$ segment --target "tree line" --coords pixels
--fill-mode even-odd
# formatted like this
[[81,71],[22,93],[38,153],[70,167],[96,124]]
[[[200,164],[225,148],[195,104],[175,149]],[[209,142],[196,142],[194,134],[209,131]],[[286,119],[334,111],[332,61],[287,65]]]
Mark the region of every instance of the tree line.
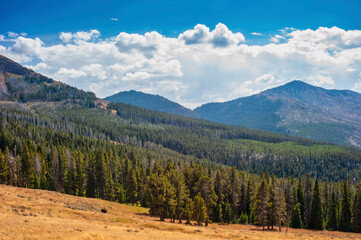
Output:
[[319,182],[307,176],[297,179],[289,178],[278,178],[265,172],[261,175],[251,174],[247,172],[239,171],[234,167],[220,166],[216,167],[199,165],[192,162],[172,161],[160,161],[147,159],[135,152],[126,150],[124,146],[119,148],[116,144],[108,149],[101,147],[87,153],[62,147],[53,146],[47,150],[31,147],[25,142],[23,147],[18,153],[16,149],[10,151],[8,147],[0,151],[0,183],[23,187],[52,190],[72,195],[93,197],[130,204],[149,207],[151,215],[160,217],[161,222],[168,218],[172,222],[178,221],[188,223],[194,221],[199,225],[215,222],[249,224],[260,225],[264,229],[271,229],[285,227],[350,231],[361,232],[361,183],[354,185],[346,181],[337,183]]
[[[304,175],[299,180],[292,177],[276,177],[274,169],[269,167],[270,171],[256,172],[247,171],[247,167],[232,167],[221,164],[232,156],[225,145],[225,155],[217,148],[224,161],[215,161],[172,150],[140,138],[140,132],[147,133],[149,138],[164,137],[166,125],[140,124],[112,115],[105,115],[102,110],[67,106],[56,107],[52,109],[39,107],[28,110],[16,105],[1,107],[0,120],[0,183],[23,187],[46,189],[79,196],[95,197],[118,202],[149,207],[151,214],[163,220],[194,222],[200,225],[214,222],[254,224],[268,229],[286,227],[351,231],[360,232],[361,206],[360,184],[357,180],[338,182],[316,181],[315,175]],[[223,133],[220,129],[216,131],[195,127],[196,135],[189,135],[189,140],[181,135],[189,131],[188,127],[174,132],[173,140],[177,141],[178,136],[195,149],[206,152],[214,146],[210,140]],[[255,169],[268,169],[268,166],[277,165],[277,160],[270,156],[266,165],[259,159],[248,157],[240,153]],[[322,169],[327,159],[322,159],[322,151],[318,159],[308,158],[307,164],[317,160],[320,167],[316,172],[333,171],[330,169]],[[352,168],[337,154],[329,153],[332,160]],[[300,162],[295,159],[293,163],[298,165],[287,165],[296,169]],[[291,151],[289,157],[282,156],[284,161],[289,161],[292,156]],[[312,169],[312,164],[305,169]]]

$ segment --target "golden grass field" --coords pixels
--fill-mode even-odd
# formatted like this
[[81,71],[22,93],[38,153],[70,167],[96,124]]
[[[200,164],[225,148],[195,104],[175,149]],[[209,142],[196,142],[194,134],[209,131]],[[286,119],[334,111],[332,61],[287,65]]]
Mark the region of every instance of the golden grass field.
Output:
[[[156,240],[163,239],[179,240],[190,239],[298,239],[306,240],[311,239],[361,239],[361,234],[336,232],[300,230],[289,229],[288,233],[281,232],[261,231],[258,227],[242,225],[229,225],[211,224],[207,227],[201,227],[167,222],[161,222],[156,218],[147,215],[148,209],[139,207],[134,207],[97,199],[82,198],[49,191],[28,189],[0,185],[0,239],[126,239],[152,239]],[[106,208],[108,213],[101,213],[101,208]]]

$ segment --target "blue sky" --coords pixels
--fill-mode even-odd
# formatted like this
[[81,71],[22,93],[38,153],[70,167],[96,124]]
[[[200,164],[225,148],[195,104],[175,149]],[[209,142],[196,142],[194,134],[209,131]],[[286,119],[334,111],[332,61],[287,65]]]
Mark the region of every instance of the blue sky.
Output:
[[192,108],[211,101],[224,101],[257,93],[263,90],[297,79],[326,88],[361,90],[361,1],[357,0],[267,1],[131,1],[26,1],[13,0],[2,1],[0,11],[0,53],[38,72],[82,89],[93,91],[101,98],[121,91],[133,89],[155,94],[159,94]]
[[[241,32],[245,35],[254,32],[269,33],[285,27],[293,27],[299,29],[315,29],[320,26],[327,27],[336,26],[346,30],[359,29],[361,25],[361,0],[315,0],[293,1],[278,0],[274,1],[267,0],[255,1],[223,1],[188,0],[180,1],[176,0],[156,1],[144,0],[120,1],[114,0],[110,1],[88,0],[77,1],[71,0],[54,1],[50,0],[45,1],[41,0],[12,0],[2,2],[0,10],[0,32],[4,34],[10,31],[15,32],[24,32],[33,37],[38,36],[42,37],[57,36],[59,32],[74,32],[83,30],[98,29],[106,37],[116,34],[122,31],[130,33],[144,33],[150,31],[156,31],[167,36],[175,36],[184,31],[191,28],[200,23],[209,26],[214,26],[220,22],[224,23],[232,32]],[[111,21],[110,18],[117,18],[119,21]]]

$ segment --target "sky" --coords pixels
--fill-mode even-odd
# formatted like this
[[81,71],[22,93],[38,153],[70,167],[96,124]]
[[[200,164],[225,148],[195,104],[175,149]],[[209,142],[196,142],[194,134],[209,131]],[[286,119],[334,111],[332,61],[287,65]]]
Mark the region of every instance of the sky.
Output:
[[264,1],[205,1],[189,0],[177,1],[172,0],[162,1],[82,1],[45,1],[14,0],[2,1],[0,11],[0,53],[38,72],[54,79],[88,91],[93,91],[97,96],[102,98],[118,92],[132,89],[154,94],[158,94],[180,103],[189,108],[194,108],[208,102],[221,102],[258,93],[266,89],[281,85],[294,80],[300,80],[329,89],[349,89],[361,93],[361,1],[357,0]]

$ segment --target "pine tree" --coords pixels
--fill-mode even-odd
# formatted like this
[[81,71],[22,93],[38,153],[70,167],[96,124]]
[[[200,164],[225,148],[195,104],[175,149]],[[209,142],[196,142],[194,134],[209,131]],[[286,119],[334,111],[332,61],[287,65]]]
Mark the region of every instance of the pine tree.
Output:
[[297,192],[297,202],[300,203],[299,209],[300,209],[301,218],[302,222],[304,218],[305,206],[305,200],[304,191],[303,189],[301,177],[300,177],[298,181]]
[[181,173],[177,170],[172,170],[171,176],[170,180],[175,189],[175,194],[176,202],[175,209],[173,217],[173,224],[175,221],[175,219],[178,219],[180,223],[185,206],[185,202],[188,197],[188,192],[185,185],[184,178],[183,174]]
[[208,223],[208,217],[210,214],[210,210],[214,207],[217,200],[217,196],[215,193],[213,183],[211,179],[207,176],[206,175],[202,175],[197,182],[195,188],[194,188],[197,193],[201,196],[205,203],[207,212],[206,213],[206,219],[205,224],[207,227]]
[[278,202],[277,201],[277,196],[278,192],[276,176],[272,175],[271,181],[268,188],[269,195],[268,199],[267,210],[267,227],[268,229],[271,227],[273,231],[273,228],[276,224],[277,226],[278,218],[277,213],[280,207]]
[[84,196],[85,187],[86,179],[85,169],[84,164],[83,156],[79,151],[76,156],[77,157],[76,166],[75,182],[76,188],[76,195],[80,196]]
[[227,202],[225,206],[225,212],[223,218],[224,222],[229,223],[230,223],[232,219],[232,215],[231,204]]
[[201,226],[203,222],[205,222],[207,215],[206,210],[207,212],[207,208],[204,201],[202,197],[198,195],[198,196],[195,197],[192,203],[192,219],[196,221],[198,226]]
[[320,195],[320,191],[317,179],[316,179],[314,187],[311,205],[310,219],[310,223],[308,227],[309,229],[313,229],[322,230],[323,228],[323,211],[321,199]]
[[186,224],[190,224],[191,223],[190,221],[192,217],[193,213],[192,212],[192,205],[190,201],[187,201],[185,208],[184,215],[184,216],[186,220]]
[[104,155],[102,151],[98,151],[96,154],[95,159],[95,181],[96,191],[96,195],[103,199],[105,198],[106,178],[106,169]]
[[246,193],[247,195],[246,183],[244,179],[243,180],[241,185],[240,194],[240,212],[239,212],[240,214],[243,213],[247,214],[247,197]]
[[96,184],[95,175],[94,164],[95,163],[91,162],[88,167],[87,176],[86,192],[86,196],[92,198],[94,198],[96,195]]
[[302,228],[302,223],[300,211],[300,203],[295,203],[292,208],[291,221],[291,227],[294,228]]
[[348,188],[348,184],[346,180],[343,183],[342,195],[341,210],[340,221],[339,226],[339,230],[344,231],[350,231],[351,229],[351,210],[349,193]]
[[359,182],[356,190],[354,203],[353,206],[353,224],[355,232],[360,233],[361,231],[361,182]]
[[254,209],[253,211],[255,215],[255,220],[256,224],[262,225],[263,231],[267,222],[267,214],[268,196],[268,192],[266,184],[266,180],[264,176],[262,176],[261,182],[256,195],[255,198]]
[[332,191],[331,198],[331,202],[329,206],[327,217],[327,223],[326,228],[329,230],[336,231],[337,229],[337,200],[335,195],[335,191],[333,189]]
[[0,184],[8,184],[9,180],[9,167],[5,159],[5,157],[0,148]]
[[230,187],[229,200],[231,205],[232,215],[232,216],[236,216],[237,214],[237,207],[239,203],[238,199],[239,193],[239,179],[238,172],[236,168],[237,167],[232,167],[230,177]]
[[119,203],[125,203],[126,201],[126,197],[125,192],[122,185],[119,185],[118,195],[118,199]]
[[137,180],[135,172],[132,166],[129,171],[126,183],[126,188],[127,202],[134,204],[136,204],[138,199],[137,184]]
[[309,228],[311,212],[312,191],[312,182],[310,177],[307,173],[306,179],[305,192],[305,208],[303,222],[303,226]]
[[157,173],[153,173],[148,177],[147,184],[147,191],[150,210],[151,215],[160,217],[160,220],[163,221],[166,217],[171,216],[174,212],[176,201],[175,190],[173,185],[169,181],[169,175],[168,177],[162,174],[158,175]]
[[20,167],[21,185],[24,187],[32,187],[34,186],[35,174],[35,170],[33,160],[33,158],[26,144],[25,144],[22,152],[20,158]]

